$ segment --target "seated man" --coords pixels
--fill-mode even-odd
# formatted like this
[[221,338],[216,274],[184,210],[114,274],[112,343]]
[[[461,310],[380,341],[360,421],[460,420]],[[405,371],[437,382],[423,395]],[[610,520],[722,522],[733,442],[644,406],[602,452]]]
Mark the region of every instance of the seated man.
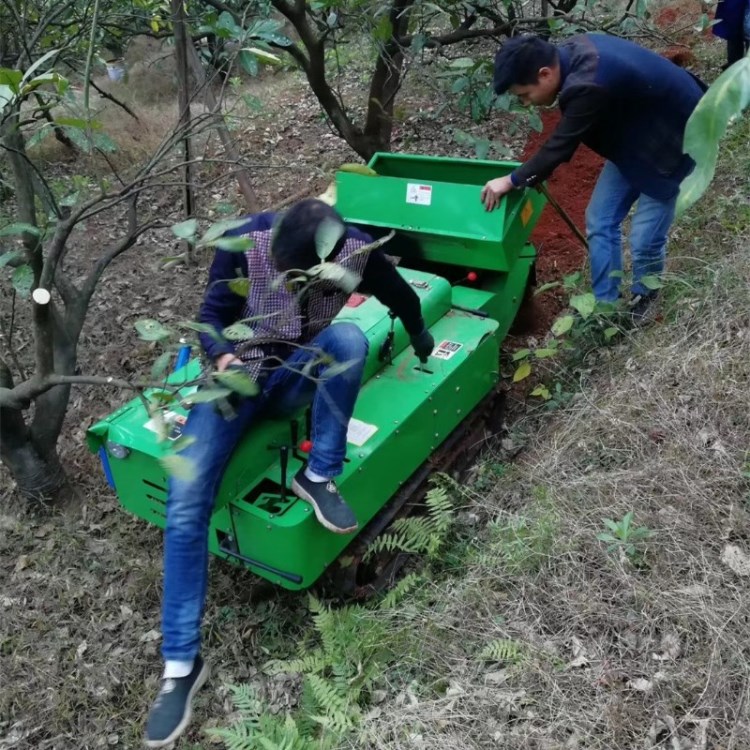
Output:
[[[318,522],[334,533],[348,534],[357,528],[356,516],[338,492],[334,478],[342,472],[348,424],[356,403],[368,348],[366,336],[354,323],[332,323],[350,295],[328,281],[315,281],[300,290],[290,289],[287,281],[320,263],[315,242],[321,226],[337,226],[343,233],[327,259],[362,278],[362,285],[402,320],[417,354],[424,362],[435,345],[424,324],[418,297],[379,248],[367,250],[372,238],[353,227],[346,227],[334,209],[319,200],[305,200],[292,207],[279,219],[272,213],[257,214],[232,234],[249,236],[255,244],[245,253],[217,250],[199,319],[219,332],[242,319],[253,331],[246,342],[230,342],[201,334],[201,345],[218,370],[240,365],[259,383],[260,394],[235,402],[235,417],[227,420],[212,403],[197,403],[191,410],[183,433],[196,439],[180,453],[192,462],[193,476],[190,480],[171,478],[168,485],[162,623],[164,670],[161,688],[147,720],[146,747],[163,747],[177,739],[190,720],[192,699],[209,673],[199,653],[201,617],[206,595],[208,571],[208,529],[216,492],[233,451],[254,420],[269,412],[293,412],[312,401],[312,444],[308,464],[293,478],[292,491],[313,506]],[[250,280],[247,299],[229,289],[227,282],[242,276]]]

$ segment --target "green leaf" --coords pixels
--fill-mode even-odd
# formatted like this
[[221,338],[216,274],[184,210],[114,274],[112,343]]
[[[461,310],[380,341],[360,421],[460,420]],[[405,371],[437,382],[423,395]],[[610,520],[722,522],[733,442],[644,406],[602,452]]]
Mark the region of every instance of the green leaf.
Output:
[[575,295],[570,299],[570,305],[579,312],[584,319],[586,319],[593,313],[596,306],[596,300],[593,294],[589,293],[585,293],[587,294]]
[[213,326],[207,324],[194,321],[182,321],[177,324],[179,327],[194,331],[207,334],[212,337],[216,341],[223,341],[222,337],[218,333]]
[[596,538],[601,541],[609,543],[616,543],[620,541],[611,534],[602,532],[598,534]]
[[30,265],[21,265],[14,269],[11,279],[12,285],[19,296],[25,299],[29,297],[34,281],[34,273]]
[[737,117],[750,103],[750,58],[745,57],[724,71],[699,101],[687,123],[683,144],[684,151],[690,155],[696,163],[694,170],[682,182],[677,203],[677,216],[681,214],[701,197],[708,187],[714,176],[720,142],[733,118]]
[[355,163],[344,163],[339,166],[338,171],[357,174],[365,176],[377,177],[378,173],[367,165]]
[[22,252],[18,250],[14,250],[10,251],[7,251],[0,254],[0,268],[1,268],[22,257]]
[[280,65],[282,61],[280,57],[270,52],[254,47],[243,48],[242,52],[248,53],[264,64],[273,65]]
[[0,84],[8,86],[12,91],[13,95],[19,93],[19,86],[23,78],[23,72],[14,69],[0,68]]
[[83,130],[89,129],[94,130],[100,130],[102,126],[101,122],[91,120],[90,121],[80,118],[57,117],[59,118],[55,118],[55,124],[62,126],[67,126]]
[[235,21],[231,13],[224,11],[220,14],[216,28],[218,30],[223,30],[235,37],[240,37],[243,33],[243,29]]
[[238,60],[242,68],[248,75],[257,76],[259,72],[259,64],[257,58],[249,52],[245,50],[241,50],[238,55]]
[[173,351],[165,351],[156,359],[151,369],[151,378],[154,380],[158,380],[165,376],[170,367],[173,356]]
[[604,334],[605,340],[609,341],[616,335],[619,333],[619,329],[616,327],[609,327],[604,330]]
[[252,397],[258,394],[260,389],[256,381],[251,378],[247,372],[239,369],[229,369],[214,374],[214,378],[222,385],[244,396]]
[[380,42],[385,42],[393,35],[393,26],[388,16],[382,15],[372,30],[372,35],[375,41]]
[[0,111],[10,102],[15,98],[15,93],[12,87],[6,84],[0,84]]
[[547,282],[541,286],[536,289],[534,293],[535,296],[560,286],[560,282]]
[[100,151],[107,153],[113,153],[117,151],[117,144],[105,133],[94,133],[92,137],[93,146]]
[[553,335],[557,336],[561,336],[570,331],[573,326],[575,319],[573,315],[565,315],[555,320],[551,328]]
[[542,359],[551,357],[556,355],[559,353],[557,348],[543,348],[535,350],[534,354],[537,359]]
[[223,220],[211,225],[200,240],[200,244],[207,243],[218,239],[228,232],[242,227],[248,224],[248,218]]
[[0,237],[27,233],[38,237],[42,235],[42,231],[38,227],[25,223],[15,223],[0,229]]
[[514,353],[511,360],[515,362],[526,358],[530,355],[530,349],[526,348],[525,349],[521,349]]
[[622,533],[623,537],[627,537],[634,515],[634,511],[628,511],[623,518],[621,523],[622,527]]
[[182,398],[182,404],[189,405],[203,403],[209,403],[221,399],[231,395],[232,391],[225,388],[202,388]]
[[659,277],[652,275],[648,275],[641,277],[640,282],[642,284],[649,290],[657,290],[663,287],[663,282]]
[[357,361],[355,360],[348,360],[341,362],[335,361],[327,366],[321,376],[327,379],[332,378],[345,372],[355,365]]
[[135,322],[134,326],[141,339],[148,341],[160,341],[169,337],[171,334],[170,330],[157,321],[152,319],[142,319]]
[[613,271],[612,271],[608,274],[609,278],[616,279],[622,279],[624,276],[624,272],[621,270],[615,270]]
[[544,400],[548,400],[552,397],[547,387],[543,385],[539,385],[531,391],[530,395],[533,396],[540,397]]
[[66,136],[80,149],[86,153],[91,153],[91,142],[84,131],[78,128],[74,128],[63,125],[62,129]]
[[234,252],[244,252],[252,248],[254,245],[252,238],[243,236],[233,236],[229,237],[223,237],[203,244],[209,247],[216,247],[223,251]]
[[228,288],[234,293],[244,298],[245,298],[249,295],[250,287],[250,280],[247,278],[238,278],[228,281],[227,284]]
[[315,238],[316,253],[321,261],[324,261],[333,251],[335,247],[345,232],[345,228],[342,222],[326,217],[320,223],[316,231]]
[[528,361],[522,363],[516,370],[513,376],[513,383],[519,382],[527,377],[531,374],[532,370],[530,363]]
[[613,533],[619,535],[621,531],[620,524],[616,522],[611,519],[604,519],[603,522]]
[[193,241],[197,232],[198,226],[198,221],[195,219],[189,219],[173,225],[171,228],[172,232],[179,238],[189,241]]
[[347,293],[351,293],[358,287],[361,280],[359,276],[350,270],[334,263],[322,263],[314,269],[311,269],[319,279],[330,281]]
[[253,329],[242,323],[235,323],[223,329],[222,333],[223,337],[230,341],[240,341],[252,338],[254,335]]
[[25,72],[21,80],[22,83],[29,81],[37,70],[53,57],[58,54],[59,50],[57,49],[50,50],[32,64]]
[[194,478],[196,474],[194,465],[192,461],[182,456],[172,454],[168,454],[159,459],[160,464],[169,475],[181,481],[190,481]]
[[567,275],[563,278],[563,287],[568,290],[574,289],[580,282],[582,278],[582,273],[579,271],[574,272],[574,273]]

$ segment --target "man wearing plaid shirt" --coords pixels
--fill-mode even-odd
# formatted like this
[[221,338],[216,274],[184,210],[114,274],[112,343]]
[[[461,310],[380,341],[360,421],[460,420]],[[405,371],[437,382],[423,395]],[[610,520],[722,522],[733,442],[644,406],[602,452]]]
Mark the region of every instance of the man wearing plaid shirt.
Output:
[[[239,400],[234,418],[228,420],[209,402],[193,406],[183,433],[196,439],[180,453],[192,462],[194,476],[189,480],[169,478],[165,540],[162,628],[165,668],[160,691],[148,717],[145,746],[159,748],[176,741],[190,720],[192,698],[209,674],[200,654],[200,623],[206,595],[208,572],[208,528],[217,489],[232,452],[253,421],[266,414],[294,412],[312,402],[312,447],[307,465],[293,478],[292,491],[313,506],[318,521],[333,533],[349,534],[357,528],[356,516],[339,493],[334,479],[343,469],[347,428],[357,398],[369,344],[363,332],[354,323],[332,322],[350,296],[329,281],[316,281],[302,291],[288,288],[285,280],[317,265],[316,236],[323,223],[339,225],[342,234],[328,259],[361,279],[361,285],[402,320],[418,358],[425,361],[435,345],[424,323],[418,297],[380,248],[371,249],[372,238],[353,227],[346,226],[333,208],[318,200],[304,200],[281,215],[260,213],[229,234],[251,237],[254,245],[245,253],[216,250],[199,319],[219,333],[231,324],[245,320],[253,335],[243,343],[201,334],[201,345],[218,370],[242,366],[260,385],[260,394]],[[248,297],[240,297],[226,283],[239,277],[249,278]]]

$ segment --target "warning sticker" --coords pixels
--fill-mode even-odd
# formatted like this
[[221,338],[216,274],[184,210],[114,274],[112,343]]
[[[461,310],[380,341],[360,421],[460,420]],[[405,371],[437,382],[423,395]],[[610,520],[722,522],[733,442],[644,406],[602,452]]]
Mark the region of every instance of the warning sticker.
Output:
[[462,344],[454,341],[445,340],[439,343],[432,352],[432,356],[439,359],[448,360],[458,352],[463,346]]
[[[168,429],[168,439],[175,440],[181,436],[185,424],[187,420],[186,416],[168,410],[163,416],[163,420]],[[144,428],[157,433],[159,432],[159,424],[156,419],[151,418],[144,424]]]
[[523,227],[527,225],[533,214],[533,206],[531,200],[528,200],[522,209],[520,214]]
[[347,435],[347,442],[356,446],[360,447],[376,433],[379,428],[375,425],[366,423],[355,418],[351,418],[348,424]]
[[432,196],[432,187],[433,186],[413,183],[408,183],[406,191],[406,203],[410,204],[431,206]]

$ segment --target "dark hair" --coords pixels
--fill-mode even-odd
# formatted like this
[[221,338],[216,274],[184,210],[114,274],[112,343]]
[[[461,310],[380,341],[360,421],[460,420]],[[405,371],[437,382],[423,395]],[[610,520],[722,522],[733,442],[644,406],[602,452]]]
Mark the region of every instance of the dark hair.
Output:
[[512,85],[527,85],[536,83],[538,79],[538,73],[541,68],[554,66],[558,59],[558,52],[555,46],[539,37],[531,35],[510,38],[498,51],[495,58],[494,76],[493,83],[496,94],[500,95],[506,92]]
[[[275,229],[271,245],[271,254],[277,269],[281,271],[287,271],[294,268],[306,270],[320,262],[316,249],[316,232],[325,219],[332,220],[343,224],[343,220],[333,207],[318,199],[306,199],[297,203],[284,213]],[[339,252],[345,241],[345,233],[337,243],[328,259],[330,260]]]

